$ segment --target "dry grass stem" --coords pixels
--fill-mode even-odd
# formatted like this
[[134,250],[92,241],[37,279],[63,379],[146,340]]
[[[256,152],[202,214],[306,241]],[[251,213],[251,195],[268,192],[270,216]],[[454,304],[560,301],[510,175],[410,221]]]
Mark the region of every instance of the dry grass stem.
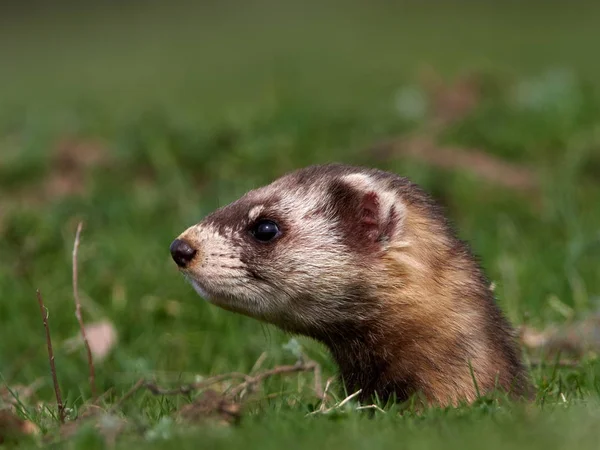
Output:
[[65,410],[57,377],[54,357],[48,321],[48,311],[45,306],[43,300],[40,290],[38,289],[36,292],[46,334],[46,338],[51,374],[52,376],[57,403],[59,418],[62,425],[65,421]]
[[260,356],[258,358],[253,366],[250,371],[250,373],[253,373],[260,369],[262,366],[267,357],[267,352],[262,352]]
[[76,310],[76,315],[80,328],[82,338],[86,349],[89,369],[89,379],[92,398],[96,399],[95,371],[91,349],[88,341],[84,323],[82,318],[81,307],[81,303],[78,288],[78,251],[80,243],[80,238],[83,226],[82,221],[78,225],[74,244],[72,257],[73,261],[72,266],[72,273],[73,293]]
[[[318,414],[327,414],[333,411],[342,407],[350,401],[359,395],[362,391],[360,388],[359,390],[348,396],[341,401],[329,408],[326,408],[324,401],[321,405],[319,409],[307,414],[307,416]],[[379,408],[375,405],[371,405],[363,407],[358,407],[355,409],[370,409]]]

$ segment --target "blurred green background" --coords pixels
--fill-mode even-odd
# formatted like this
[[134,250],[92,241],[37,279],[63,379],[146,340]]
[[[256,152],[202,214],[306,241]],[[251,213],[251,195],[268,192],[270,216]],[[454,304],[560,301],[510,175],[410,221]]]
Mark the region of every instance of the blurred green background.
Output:
[[[70,352],[64,341],[77,333],[71,287],[71,253],[77,221],[85,221],[80,257],[80,283],[86,321],[111,320],[119,335],[119,344],[97,368],[100,390],[113,389],[117,397],[142,376],[155,376],[167,385],[229,370],[248,371],[263,352],[267,352],[266,366],[295,360],[282,346],[290,337],[269,326],[214,308],[200,299],[178,274],[167,252],[172,239],[211,210],[288,171],[309,164],[336,161],[374,166],[395,171],[421,184],[445,206],[461,237],[469,240],[496,286],[499,302],[515,325],[545,326],[587,316],[597,308],[600,291],[600,110],[599,83],[600,4],[589,2],[529,1],[329,2],[164,2],[154,1],[45,3],[27,2],[2,6],[0,17],[0,373],[7,384],[28,384],[43,376],[39,398],[51,402],[52,393],[35,290],[40,287],[49,310],[60,382],[72,408],[90,397],[83,351]],[[446,418],[458,431],[427,436],[439,419],[435,412],[421,428],[420,419],[389,419],[375,423],[358,418],[315,425],[317,435],[305,436],[306,389],[295,380],[275,381],[266,388],[283,396],[254,410],[254,418],[233,437],[206,430],[180,444],[192,446],[198,437],[219,447],[252,439],[264,449],[266,437],[279,434],[324,442],[334,433],[339,445],[366,446],[373,442],[367,430],[378,430],[381,445],[408,431],[414,445],[457,444],[473,436],[531,446],[592,445],[599,438],[587,423],[591,413],[585,409],[575,435],[540,439],[513,430],[520,417],[495,430],[493,421],[481,425],[481,417],[496,413],[481,406]],[[581,367],[547,376],[538,369],[532,375],[548,403],[574,403],[572,415],[547,416],[533,427],[551,435],[581,414],[579,403],[597,402],[600,380],[594,358]],[[144,395],[127,412],[150,428],[187,400]],[[336,371],[326,351],[319,345],[300,338],[306,352],[323,364],[327,376]],[[31,407],[30,414],[45,430],[53,427],[49,412]]]

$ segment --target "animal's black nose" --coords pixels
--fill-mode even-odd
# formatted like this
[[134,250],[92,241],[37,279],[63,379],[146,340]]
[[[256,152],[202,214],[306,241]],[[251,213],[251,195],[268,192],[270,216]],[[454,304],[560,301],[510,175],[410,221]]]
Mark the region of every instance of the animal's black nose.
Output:
[[170,251],[173,259],[179,267],[186,267],[194,257],[196,254],[198,252],[185,241],[180,239],[175,239],[172,243],[170,247]]

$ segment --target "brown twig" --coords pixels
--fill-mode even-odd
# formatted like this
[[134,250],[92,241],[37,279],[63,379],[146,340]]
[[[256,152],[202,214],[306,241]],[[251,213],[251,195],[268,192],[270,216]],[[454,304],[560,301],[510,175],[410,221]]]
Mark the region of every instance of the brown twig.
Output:
[[143,378],[137,381],[135,385],[128,391],[119,400],[111,409],[112,412],[117,409],[127,400],[141,389],[146,389],[155,395],[175,395],[180,394],[185,395],[195,391],[200,390],[222,381],[234,378],[250,378],[248,375],[236,372],[232,372],[211,377],[199,382],[177,387],[178,388],[163,388],[154,383]]
[[65,410],[57,377],[55,364],[50,333],[48,321],[48,311],[44,305],[43,299],[39,288],[36,292],[46,334],[47,347],[50,366],[58,408],[59,418],[62,425],[65,421]]
[[163,388],[152,382],[145,382],[143,386],[155,395],[170,395],[183,394],[185,395],[197,390],[203,389],[211,385],[234,378],[241,378],[247,380],[253,378],[245,374],[237,372],[228,373],[214,376],[196,383],[191,384],[169,389],[170,388]]
[[513,190],[522,192],[537,193],[539,189],[539,183],[536,173],[527,167],[508,162],[479,149],[445,146],[438,145],[435,138],[436,134],[432,133],[415,133],[383,141],[376,144],[369,149],[370,153],[379,158],[387,158],[400,156],[414,159],[444,170],[462,170],[494,184]]
[[82,337],[86,349],[89,369],[89,379],[91,390],[92,399],[96,399],[95,371],[91,349],[88,341],[84,324],[81,312],[81,303],[78,290],[78,250],[80,242],[80,237],[83,226],[82,221],[78,225],[73,249],[72,278],[73,288],[73,292],[76,310],[76,317],[79,323]]
[[142,378],[142,379],[138,380],[134,386],[128,391],[110,408],[109,413],[111,413],[115,411],[127,400],[143,387],[146,382],[146,380]]
[[[315,372],[315,387],[316,395],[322,400],[323,394],[320,384],[320,367],[316,362],[312,361],[302,362],[302,361],[294,365],[278,366],[272,369],[264,371],[254,376],[248,378],[229,392],[229,396],[234,397],[240,394],[247,389],[255,386],[266,379],[276,375],[288,374],[300,372]],[[317,381],[319,377],[319,386],[316,385]]]
[[198,382],[173,388],[164,388],[159,386],[153,382],[141,379],[114,404],[110,411],[115,411],[127,400],[141,389],[146,389],[155,395],[176,395],[180,394],[185,395],[195,391],[203,389],[220,382],[236,378],[245,380],[236,386],[227,394],[230,399],[240,394],[248,388],[255,386],[270,377],[277,375],[288,374],[300,372],[314,372],[315,380],[315,391],[318,398],[323,399],[324,395],[321,383],[321,369],[319,364],[314,361],[301,362],[301,361],[294,365],[278,366],[272,369],[264,371],[252,376],[238,372],[233,372],[214,376]]

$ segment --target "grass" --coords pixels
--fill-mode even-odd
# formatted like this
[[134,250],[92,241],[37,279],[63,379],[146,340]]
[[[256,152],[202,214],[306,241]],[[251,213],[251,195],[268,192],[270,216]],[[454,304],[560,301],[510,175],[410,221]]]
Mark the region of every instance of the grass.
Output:
[[[593,44],[598,37],[593,21],[598,8],[582,3],[566,11],[559,3],[524,6],[509,2],[501,9],[489,3],[436,4],[435,11],[411,4],[366,6],[356,3],[315,7],[180,6],[167,13],[163,5],[151,2],[142,10],[127,5],[117,14],[105,7],[18,11],[0,13],[0,55],[4,62],[0,77],[0,375],[10,387],[44,378],[38,396],[46,408],[25,401],[18,411],[52,435],[58,426],[35,290],[41,288],[48,308],[60,383],[72,417],[90,396],[84,351],[69,353],[63,342],[78,333],[71,290],[71,253],[77,221],[86,221],[80,251],[80,286],[87,323],[107,317],[119,331],[119,345],[96,369],[99,391],[113,390],[106,401],[115,401],[141,377],[156,377],[163,385],[177,385],[203,375],[249,370],[264,351],[268,355],[262,367],[293,363],[296,357],[282,346],[291,338],[271,327],[215,308],[202,301],[177,273],[167,252],[172,237],[213,209],[291,169],[318,162],[339,161],[377,166],[412,177],[445,205],[461,236],[470,242],[497,286],[498,300],[514,324],[528,323],[539,327],[588,314],[597,308],[600,294],[600,208],[600,99],[597,82],[600,72]],[[488,399],[454,410],[431,410],[420,416],[391,407],[372,415],[349,408],[327,416],[304,417],[315,405],[306,374],[267,382],[263,399],[250,405],[239,427],[201,427],[189,430],[169,420],[172,411],[189,402],[187,397],[157,397],[142,392],[124,404],[122,414],[142,429],[141,437],[124,437],[117,446],[160,448],[204,446],[262,448],[288,446],[405,447],[496,448],[596,448],[598,437],[600,366],[590,357],[577,368],[534,368],[531,372],[540,394],[535,405],[524,406]],[[366,149],[375,142],[417,130],[428,118],[419,112],[418,68],[428,65],[447,78],[472,69],[484,73],[483,95],[476,108],[436,136],[439,145],[476,148],[540,174],[540,190],[536,198],[475,176],[466,168],[447,171],[401,156],[378,157]],[[68,444],[74,448],[102,448],[105,444],[97,432],[84,426]],[[327,377],[336,370],[324,347],[299,338],[306,353],[322,364]]]

